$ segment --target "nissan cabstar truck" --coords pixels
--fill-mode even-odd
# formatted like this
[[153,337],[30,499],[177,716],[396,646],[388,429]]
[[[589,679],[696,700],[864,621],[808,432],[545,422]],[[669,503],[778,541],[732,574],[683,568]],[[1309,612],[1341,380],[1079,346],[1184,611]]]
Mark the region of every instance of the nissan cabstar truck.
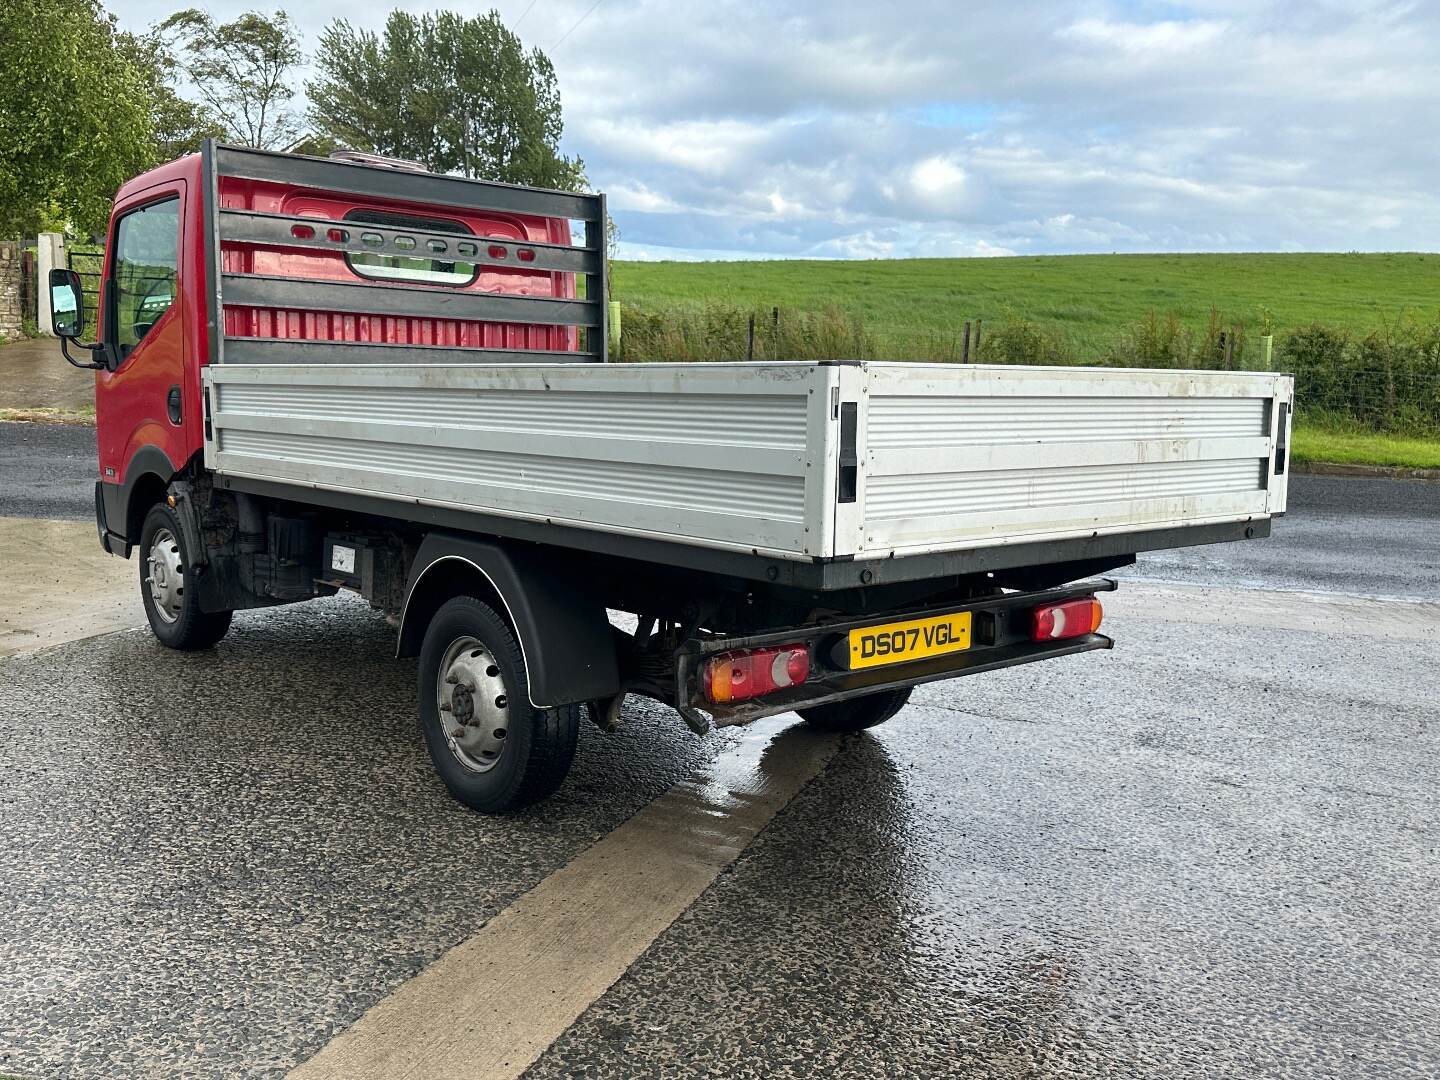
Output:
[[853,732],[894,718],[919,684],[1112,647],[1100,630],[1107,573],[1149,550],[1263,538],[1285,506],[1293,379],[1269,373],[861,362],[609,363],[604,197],[441,176],[370,154],[316,158],[207,143],[201,152],[151,170],[120,189],[110,219],[94,343],[81,345],[88,302],[75,273],[55,270],[50,282],[54,328],[70,363],[95,370],[99,469],[94,510],[105,550],[137,561],[139,590],[153,635],[172,650],[208,649],[225,636],[234,612],[353,591],[393,619],[399,656],[418,657],[418,714],[430,757],[451,794],[477,811],[502,812],[554,793],[569,771],[583,717],[614,731],[630,694],[667,702],[696,733],[789,710],[818,728]]

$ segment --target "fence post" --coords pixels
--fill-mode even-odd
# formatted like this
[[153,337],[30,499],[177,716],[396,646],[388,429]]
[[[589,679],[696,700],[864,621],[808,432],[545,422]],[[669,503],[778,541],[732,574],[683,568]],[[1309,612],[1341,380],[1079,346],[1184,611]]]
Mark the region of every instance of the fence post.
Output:
[[52,322],[48,281],[50,269],[68,267],[63,233],[53,232],[41,232],[37,238],[36,281],[36,293],[37,325],[40,333],[52,336]]
[[753,361],[754,357],[754,351],[756,322],[755,315],[752,313],[749,318],[748,323],[747,361]]
[[981,339],[981,334],[982,320],[976,318],[975,322],[974,345],[974,355],[976,363],[980,362]]
[[608,301],[608,348],[610,353],[621,356],[622,327],[621,306],[618,301]]
[[962,353],[961,362],[968,364],[970,359],[971,322],[967,319],[964,324],[962,343]]

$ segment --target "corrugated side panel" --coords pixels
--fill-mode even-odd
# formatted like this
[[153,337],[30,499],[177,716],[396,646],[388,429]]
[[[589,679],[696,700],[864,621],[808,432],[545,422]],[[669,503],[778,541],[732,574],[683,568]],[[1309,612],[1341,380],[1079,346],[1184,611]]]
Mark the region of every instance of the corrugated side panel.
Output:
[[1288,391],[1277,376],[1230,373],[1113,371],[1096,369],[890,367],[871,365],[861,491],[865,514],[859,554],[906,553],[1264,517],[1272,483],[1270,426],[1274,395]]
[[807,530],[807,483],[821,468],[806,457],[812,366],[726,365],[727,372],[694,368],[680,379],[669,366],[252,366],[207,368],[213,416],[210,465],[223,475],[278,480],[713,546],[805,556],[814,545]]
[[1257,399],[1122,398],[1118,399],[1038,397],[1034,398],[953,398],[900,397],[879,399],[872,408],[868,445],[873,449],[910,446],[973,446],[1044,440],[1048,443],[1149,439],[1246,437],[1264,433],[1265,401]]

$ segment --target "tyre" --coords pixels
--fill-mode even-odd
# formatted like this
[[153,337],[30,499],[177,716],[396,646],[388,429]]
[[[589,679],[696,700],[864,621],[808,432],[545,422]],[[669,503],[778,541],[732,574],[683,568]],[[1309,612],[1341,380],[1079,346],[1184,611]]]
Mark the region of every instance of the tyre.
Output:
[[191,563],[178,515],[168,506],[162,503],[151,508],[144,520],[139,548],[139,577],[142,600],[151,629],[161,643],[173,649],[191,651],[210,647],[224,637],[231,624],[232,612],[205,612],[200,609],[197,589],[186,587],[186,575]]
[[908,703],[912,688],[904,687],[850,699],[801,709],[797,712],[806,723],[818,729],[835,732],[852,732],[874,727],[894,717]]
[[472,597],[455,597],[440,607],[428,626],[420,653],[419,710],[422,730],[432,762],[452,795],[463,804],[482,813],[498,813],[523,807],[557,791],[569,771],[577,745],[581,705],[541,709],[530,704],[527,672],[519,644],[509,625],[488,605]]

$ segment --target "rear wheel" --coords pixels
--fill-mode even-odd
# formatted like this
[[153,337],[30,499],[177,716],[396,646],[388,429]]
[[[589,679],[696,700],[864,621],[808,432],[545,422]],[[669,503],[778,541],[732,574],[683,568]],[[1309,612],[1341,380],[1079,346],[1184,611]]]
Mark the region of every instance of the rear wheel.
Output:
[[197,590],[188,584],[192,563],[191,554],[187,549],[178,515],[167,505],[161,503],[151,508],[144,520],[139,548],[139,576],[142,600],[153,633],[162,644],[177,650],[190,651],[208,648],[224,637],[231,624],[232,612],[205,612],[200,609]]
[[909,700],[912,688],[904,687],[846,700],[801,709],[797,712],[806,723],[819,729],[837,732],[853,732],[877,726],[895,716]]
[[453,797],[480,812],[496,813],[518,808],[549,796],[563,784],[576,752],[581,705],[541,709],[530,704],[527,672],[519,644],[509,625],[488,605],[472,597],[457,597],[444,604],[429,623],[420,654],[419,709],[422,729],[432,761]]

